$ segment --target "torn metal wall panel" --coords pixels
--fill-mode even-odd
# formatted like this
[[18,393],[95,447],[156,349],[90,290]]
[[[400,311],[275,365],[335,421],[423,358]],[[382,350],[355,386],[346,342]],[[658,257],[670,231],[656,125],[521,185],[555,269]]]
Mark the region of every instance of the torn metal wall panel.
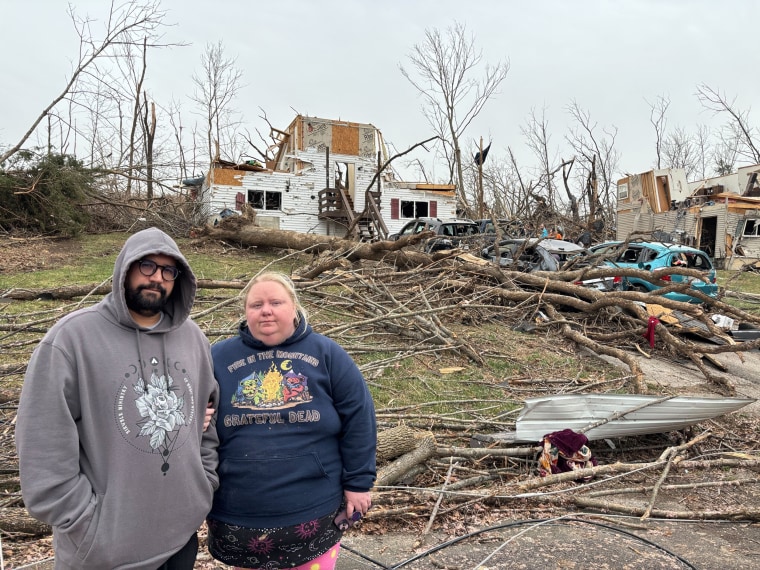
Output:
[[545,435],[565,429],[570,429],[577,432],[583,431],[590,440],[675,431],[705,420],[733,412],[756,401],[748,398],[708,398],[684,396],[664,397],[649,395],[615,394],[558,394],[544,397],[526,399],[524,408],[516,420],[515,441],[529,441],[540,442]]

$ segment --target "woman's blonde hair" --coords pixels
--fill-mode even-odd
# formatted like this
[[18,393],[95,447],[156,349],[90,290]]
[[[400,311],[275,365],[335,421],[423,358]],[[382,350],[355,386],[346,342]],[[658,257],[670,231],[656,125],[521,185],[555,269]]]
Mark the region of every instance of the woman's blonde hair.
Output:
[[296,311],[296,327],[302,318],[306,322],[307,314],[298,297],[293,281],[287,275],[277,272],[270,271],[256,275],[248,284],[245,291],[244,302],[247,302],[248,295],[252,287],[257,284],[263,282],[274,282],[280,284],[286,291],[294,304]]

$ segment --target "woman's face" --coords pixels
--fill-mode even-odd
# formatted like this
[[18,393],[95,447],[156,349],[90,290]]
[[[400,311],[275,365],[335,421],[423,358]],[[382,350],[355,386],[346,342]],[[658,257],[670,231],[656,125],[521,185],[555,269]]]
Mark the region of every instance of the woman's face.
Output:
[[294,303],[287,291],[281,284],[273,281],[264,281],[255,284],[249,291],[246,300],[246,320],[251,334],[258,340],[269,346],[278,345],[291,336],[295,331],[296,308]]

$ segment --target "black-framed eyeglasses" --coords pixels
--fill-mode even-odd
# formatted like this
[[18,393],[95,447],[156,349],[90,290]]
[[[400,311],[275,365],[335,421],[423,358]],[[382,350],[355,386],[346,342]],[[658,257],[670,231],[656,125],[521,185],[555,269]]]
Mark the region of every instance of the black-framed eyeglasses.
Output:
[[145,259],[137,261],[140,272],[145,276],[153,276],[160,267],[161,271],[161,276],[166,281],[174,281],[179,276],[180,271],[176,266],[164,265],[160,265],[153,261],[148,259]]

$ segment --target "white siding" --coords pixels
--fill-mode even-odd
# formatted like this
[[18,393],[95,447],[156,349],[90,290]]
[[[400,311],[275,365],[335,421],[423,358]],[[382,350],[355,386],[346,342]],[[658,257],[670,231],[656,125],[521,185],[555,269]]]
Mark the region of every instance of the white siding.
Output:
[[696,181],[689,184],[692,191],[702,187],[723,186],[723,192],[734,193],[741,195],[745,192],[749,178],[754,173],[760,171],[760,165],[753,165],[739,168],[737,172],[726,175],[709,178],[702,181]]
[[760,221],[760,210],[748,210],[743,214],[731,214],[735,221],[733,226],[734,230],[734,243],[741,246],[745,257],[756,258],[760,258],[760,237],[742,236],[746,219],[752,219]]
[[[655,231],[671,234],[673,241],[694,245],[701,240],[704,248],[705,225],[712,223],[705,220],[715,218],[715,242],[712,254],[715,260],[730,258],[732,254],[727,245],[727,236],[731,236],[734,246],[741,245],[747,258],[760,256],[760,236],[742,236],[745,218],[760,219],[760,209],[741,210],[742,205],[747,205],[749,199],[739,200],[735,206],[727,199],[715,199],[714,192],[705,192],[709,188],[721,186],[723,192],[741,195],[745,191],[751,176],[760,169],[760,164],[739,168],[737,173],[687,183],[682,169],[655,170],[621,179],[617,185],[627,188],[627,197],[618,199],[617,226],[616,238],[622,240]],[[643,190],[650,179],[667,175],[671,200],[675,200],[678,209],[655,213],[646,199]],[[702,236],[695,235],[702,219]]]
[[[335,187],[336,163],[352,164],[355,178],[354,211],[360,214],[365,208],[365,193],[376,172],[376,162],[372,159],[349,155],[330,154],[329,172],[326,172],[326,154],[314,147],[297,152],[291,157],[307,164],[298,174],[275,171],[256,172],[242,171],[226,172],[241,182],[241,186],[212,183],[209,189],[204,187],[202,194],[210,218],[226,208],[235,210],[236,196],[241,191],[247,200],[249,190],[281,192],[281,211],[256,210],[257,216],[265,218],[266,227],[276,227],[280,229],[322,235],[345,236],[345,228],[333,222],[318,219],[318,193],[325,188],[329,176],[330,186]],[[437,217],[445,218],[454,217],[456,212],[454,192],[445,193],[402,188],[384,185],[381,191],[380,210],[390,233],[398,232],[408,219],[391,220],[391,200],[437,201]],[[376,180],[371,189],[377,191]]]
[[437,212],[436,217],[443,219],[456,217],[456,202],[453,192],[439,192],[386,186],[383,191],[381,202],[381,213],[388,229],[389,234],[396,233],[413,218],[401,218],[394,220],[391,219],[391,210],[390,205],[392,199],[396,198],[400,201],[433,202],[437,202]]

